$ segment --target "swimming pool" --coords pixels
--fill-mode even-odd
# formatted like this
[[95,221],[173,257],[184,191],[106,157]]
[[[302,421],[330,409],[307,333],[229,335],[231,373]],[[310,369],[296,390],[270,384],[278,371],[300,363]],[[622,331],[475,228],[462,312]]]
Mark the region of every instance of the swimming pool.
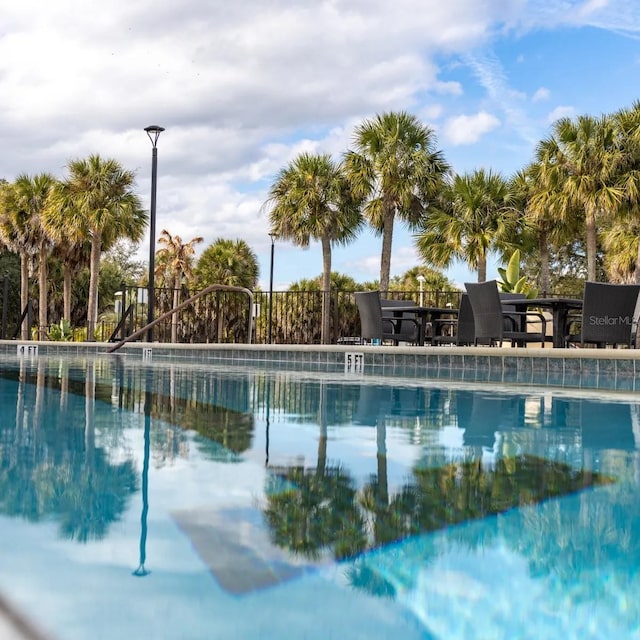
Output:
[[182,639],[560,638],[635,638],[640,627],[640,458],[640,400],[636,394],[379,378],[333,373],[254,370],[240,367],[142,362],[118,356],[87,358],[21,358],[5,356],[0,359],[0,529],[0,592],[55,639],[177,638]]

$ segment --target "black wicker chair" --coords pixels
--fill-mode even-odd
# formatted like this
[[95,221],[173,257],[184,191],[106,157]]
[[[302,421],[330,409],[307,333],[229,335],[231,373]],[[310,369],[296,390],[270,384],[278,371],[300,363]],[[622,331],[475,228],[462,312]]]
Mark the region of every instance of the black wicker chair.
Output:
[[367,342],[376,341],[391,341],[396,345],[400,342],[417,343],[419,336],[419,321],[414,317],[405,315],[401,318],[382,314],[380,291],[369,291],[367,292],[356,292],[355,297],[360,317],[361,327],[361,341]]
[[[460,298],[460,303],[457,318],[444,318],[434,321],[434,335],[432,339],[432,345],[438,345],[448,344],[459,346],[474,345],[475,341],[475,329],[473,312],[468,294],[463,293]],[[452,334],[448,333],[450,330]]]
[[[544,348],[546,331],[546,320],[541,313],[519,312],[507,307],[506,311],[500,297],[496,279],[480,283],[465,283],[473,311],[475,332],[474,344],[488,344],[495,347],[504,341],[510,341],[513,346],[523,346],[531,342],[539,342]],[[532,320],[540,327],[541,331],[527,331],[527,326]]]
[[[640,291],[640,285],[627,285],[591,282],[587,281],[585,285],[583,297],[583,306],[581,316],[570,318],[567,329],[565,341],[567,346],[578,343],[582,346],[589,344],[595,344],[597,348],[603,348],[607,346],[623,345],[629,348],[635,348],[639,309],[638,302]],[[580,332],[572,333],[571,329],[578,325]]]

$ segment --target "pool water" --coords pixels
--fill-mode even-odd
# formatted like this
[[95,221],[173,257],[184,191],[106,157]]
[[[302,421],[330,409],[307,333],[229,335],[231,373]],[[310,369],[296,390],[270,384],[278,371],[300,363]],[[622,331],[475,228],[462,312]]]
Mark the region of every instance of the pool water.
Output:
[[297,639],[640,638],[640,399],[637,395],[400,379],[390,381],[351,374],[318,374],[143,362],[112,356],[93,359],[5,358],[0,359],[0,592],[54,639]]

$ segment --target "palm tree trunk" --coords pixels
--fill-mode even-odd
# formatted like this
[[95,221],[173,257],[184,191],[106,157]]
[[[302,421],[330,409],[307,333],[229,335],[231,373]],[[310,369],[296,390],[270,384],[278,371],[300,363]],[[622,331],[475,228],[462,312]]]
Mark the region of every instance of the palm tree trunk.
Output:
[[585,223],[586,241],[587,273],[587,280],[596,282],[596,256],[597,248],[596,225],[595,216],[593,212],[587,210]]
[[549,250],[547,240],[547,233],[545,229],[541,229],[539,239],[539,248],[541,264],[540,285],[543,295],[550,293],[551,287],[550,273],[549,256]]
[[486,262],[486,255],[484,254],[479,258],[478,265],[478,282],[486,282],[486,273],[487,269]]
[[388,506],[389,501],[387,463],[386,436],[386,425],[384,416],[379,416],[376,427],[377,457],[377,470],[378,488],[377,501],[379,505]]
[[97,319],[97,300],[99,276],[101,249],[101,233],[94,229],[91,244],[89,293],[87,316],[87,341],[91,342],[95,340],[95,330]]
[[72,273],[71,266],[65,261],[63,268],[63,318],[71,322],[71,299],[72,277]]
[[322,246],[323,266],[322,289],[322,311],[321,340],[321,344],[329,344],[330,340],[330,304],[331,282],[331,244],[328,236],[323,236],[321,242]]
[[[180,295],[181,275],[180,273],[176,273],[175,279],[173,285],[174,289],[173,294],[173,308],[175,309],[179,304]],[[171,343],[177,343],[178,314],[174,313],[171,317]]]
[[38,339],[42,341],[46,340],[47,332],[47,283],[48,279],[47,266],[47,252],[44,243],[41,243],[39,249],[39,267],[39,294],[38,325]]
[[[20,254],[21,282],[20,292],[21,300],[21,314],[25,310],[29,301],[28,281],[29,277],[29,258],[27,253],[24,252]],[[27,325],[23,320],[21,327],[21,339],[25,340],[29,338]]]
[[319,404],[319,421],[320,431],[318,444],[318,448],[316,474],[319,477],[324,477],[326,469],[327,455],[327,418],[326,414],[327,392],[325,384],[321,381]]
[[395,211],[393,207],[388,207],[384,215],[382,238],[381,268],[380,273],[380,282],[379,286],[380,290],[383,295],[387,293],[389,289],[391,254],[393,234],[393,230]]

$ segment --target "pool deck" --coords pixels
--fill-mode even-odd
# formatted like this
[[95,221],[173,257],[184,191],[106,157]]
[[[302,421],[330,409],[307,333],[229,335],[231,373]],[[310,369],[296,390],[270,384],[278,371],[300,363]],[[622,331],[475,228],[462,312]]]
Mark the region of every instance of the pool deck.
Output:
[[406,346],[320,345],[174,344],[134,342],[126,344],[114,354],[106,353],[113,343],[88,343],[0,341],[0,354],[17,354],[25,357],[52,356],[133,358],[147,361],[176,363],[245,366],[257,369],[337,373],[344,372],[352,375],[394,377],[461,382],[520,384],[569,388],[633,391],[640,391],[640,349],[550,348],[497,347]]

